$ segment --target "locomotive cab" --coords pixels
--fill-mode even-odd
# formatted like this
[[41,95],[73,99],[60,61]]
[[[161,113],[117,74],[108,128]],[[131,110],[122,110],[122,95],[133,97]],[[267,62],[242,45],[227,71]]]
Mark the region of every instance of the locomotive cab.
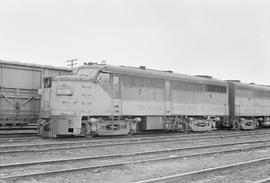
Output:
[[47,137],[55,137],[63,135],[82,135],[82,115],[89,112],[89,107],[88,107],[91,103],[92,90],[95,90],[96,86],[96,81],[99,70],[95,69],[91,70],[88,69],[88,72],[80,71],[75,72],[73,75],[50,77],[45,77],[43,80],[44,86],[39,92],[42,97],[41,107],[41,111],[39,117],[38,123],[38,127],[40,135]]

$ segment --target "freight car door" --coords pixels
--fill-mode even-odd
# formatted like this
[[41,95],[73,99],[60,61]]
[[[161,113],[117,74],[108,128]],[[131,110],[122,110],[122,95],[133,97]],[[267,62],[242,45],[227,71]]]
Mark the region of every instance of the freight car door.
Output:
[[170,81],[165,81],[165,115],[170,115],[172,113],[172,109],[171,96]]
[[121,115],[121,96],[120,98],[121,94],[121,86],[120,79],[118,75],[113,75],[113,111],[114,115]]

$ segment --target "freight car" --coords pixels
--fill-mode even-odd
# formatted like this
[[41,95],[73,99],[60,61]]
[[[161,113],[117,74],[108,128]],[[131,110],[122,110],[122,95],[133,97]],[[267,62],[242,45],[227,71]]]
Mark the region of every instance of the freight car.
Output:
[[40,105],[40,95],[38,95],[38,89],[42,88],[43,77],[48,76],[67,75],[71,73],[71,69],[41,65],[7,61],[0,60],[0,130],[1,134],[8,133],[17,130],[22,130],[19,132],[23,132],[22,128],[23,129],[35,129],[29,126],[37,126],[36,123],[39,115]]
[[161,71],[146,69],[143,67],[138,68],[121,66],[117,67],[116,66],[93,64],[91,63],[80,67],[75,71],[72,76],[58,76],[45,78],[44,89],[40,91],[43,103],[39,123],[40,135],[54,137],[61,135],[85,135],[89,134],[108,135],[115,135],[131,133],[137,130],[151,130],[160,129],[184,131],[186,130],[199,131],[207,131],[216,129],[216,124],[220,124],[229,120],[229,97],[228,82],[211,78],[212,77],[192,76],[172,73],[171,71]]

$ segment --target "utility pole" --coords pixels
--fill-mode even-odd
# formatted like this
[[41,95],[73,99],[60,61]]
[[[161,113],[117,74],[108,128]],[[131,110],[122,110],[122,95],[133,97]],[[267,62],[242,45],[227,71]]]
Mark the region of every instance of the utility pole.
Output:
[[67,66],[71,66],[71,69],[73,69],[73,66],[76,65],[77,65],[77,59],[73,59],[65,61],[67,62]]

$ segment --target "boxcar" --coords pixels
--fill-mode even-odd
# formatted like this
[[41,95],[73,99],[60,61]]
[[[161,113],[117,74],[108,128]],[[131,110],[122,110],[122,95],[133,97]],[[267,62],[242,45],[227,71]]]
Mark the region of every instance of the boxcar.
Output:
[[228,104],[228,83],[224,81],[210,78],[191,76],[163,71],[152,70],[150,69],[129,67],[92,64],[90,64],[79,67],[72,76],[58,76],[50,79],[51,86],[43,88],[43,101],[49,105],[42,105],[42,116],[39,121],[40,133],[44,135],[54,136],[61,135],[76,135],[92,133],[103,135],[114,135],[130,133],[137,130],[137,122],[140,130],[153,130],[157,129],[176,130],[185,130],[202,131],[215,129],[215,124],[227,120],[229,111]]
[[18,129],[18,126],[20,126],[22,130],[25,125],[34,124],[36,125],[36,121],[38,118],[40,110],[40,96],[37,90],[43,87],[43,77],[48,76],[67,75],[71,73],[71,69],[41,65],[7,61],[0,60],[0,125],[1,133],[4,133],[4,129]]

